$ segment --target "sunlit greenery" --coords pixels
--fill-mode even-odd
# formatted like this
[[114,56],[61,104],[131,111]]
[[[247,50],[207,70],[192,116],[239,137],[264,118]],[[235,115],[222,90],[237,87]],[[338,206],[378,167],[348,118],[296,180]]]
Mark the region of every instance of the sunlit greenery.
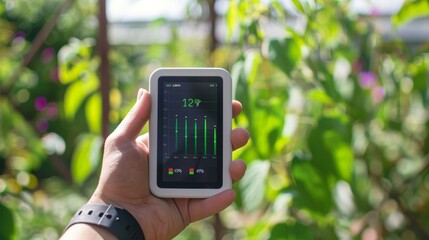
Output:
[[[227,30],[214,52],[209,50],[210,36],[197,40],[178,35],[180,22],[172,24],[165,20],[155,20],[148,26],[155,28],[168,25],[171,32],[169,42],[139,46],[113,45],[110,53],[112,84],[110,91],[109,129],[113,130],[133,104],[139,87],[147,87],[148,75],[159,66],[214,66],[229,69],[234,83],[234,97],[243,103],[243,113],[234,120],[234,125],[247,128],[251,136],[250,144],[234,153],[234,158],[242,158],[249,164],[245,177],[234,187],[239,195],[234,204],[220,214],[221,227],[215,228],[211,218],[192,224],[176,239],[214,239],[215,231],[221,231],[226,239],[378,239],[429,239],[429,91],[429,43],[411,48],[398,37],[391,40],[384,39],[374,26],[375,16],[362,16],[352,12],[347,1],[322,0],[306,1],[291,0],[298,16],[286,11],[281,1],[231,0],[223,21]],[[65,10],[33,59],[26,64],[24,58],[36,41],[36,37],[62,1],[0,0],[0,239],[57,239],[76,209],[85,202],[94,189],[99,171],[102,150],[100,81],[98,73],[100,62],[96,47],[97,2],[92,0],[76,0]],[[413,19],[429,15],[429,4],[427,0],[414,1],[408,0],[391,20],[395,27],[404,26]],[[266,30],[267,23],[279,30],[274,39]],[[295,28],[289,23],[298,17],[302,24]],[[208,1],[193,1],[193,5],[206,7]],[[188,21],[207,21],[204,17],[192,16]]]

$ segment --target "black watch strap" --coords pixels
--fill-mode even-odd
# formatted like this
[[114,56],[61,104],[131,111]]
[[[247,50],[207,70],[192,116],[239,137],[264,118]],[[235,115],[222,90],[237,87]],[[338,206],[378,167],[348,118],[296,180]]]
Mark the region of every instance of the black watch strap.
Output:
[[86,204],[79,209],[75,214],[66,228],[66,230],[71,226],[78,223],[84,223],[91,224],[103,227],[107,229],[114,235],[119,239],[144,240],[144,235],[142,230],[136,219],[126,210],[122,208],[113,205],[93,204]]

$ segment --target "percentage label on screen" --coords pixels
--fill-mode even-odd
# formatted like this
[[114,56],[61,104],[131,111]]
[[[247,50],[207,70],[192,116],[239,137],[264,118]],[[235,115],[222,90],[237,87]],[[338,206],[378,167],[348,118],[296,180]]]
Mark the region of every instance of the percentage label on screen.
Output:
[[182,169],[174,169],[174,172],[177,173],[182,173]]
[[197,168],[196,173],[200,174],[204,173],[204,169],[198,169]]

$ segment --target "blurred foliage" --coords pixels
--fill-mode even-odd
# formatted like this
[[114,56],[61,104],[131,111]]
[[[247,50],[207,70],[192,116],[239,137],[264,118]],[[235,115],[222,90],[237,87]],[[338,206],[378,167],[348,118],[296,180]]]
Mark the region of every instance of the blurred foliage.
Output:
[[[252,142],[235,156],[247,159],[250,169],[238,186],[239,198],[235,211],[230,210],[236,217],[229,223],[246,238],[295,239],[352,239],[356,238],[425,239],[429,237],[427,228],[428,220],[429,194],[427,174],[429,165],[428,146],[427,87],[429,76],[427,48],[412,52],[398,39],[389,42],[382,39],[373,26],[372,17],[359,16],[351,12],[346,1],[292,1],[304,23],[304,27],[298,30],[288,26],[288,15],[276,0],[265,6],[262,1],[244,1],[231,1],[227,17],[229,33],[236,33],[242,53],[232,67],[236,98],[244,104],[244,112],[236,119],[237,125],[246,126],[252,137]],[[418,17],[427,16],[426,7],[428,1],[408,1],[393,19],[394,23],[399,25]],[[284,37],[273,39],[265,36],[263,25],[267,17],[285,30]],[[265,166],[269,166],[268,175]]]
[[392,19],[393,22],[396,26],[404,24],[412,20],[420,17],[424,17],[429,15],[429,2],[427,1],[420,0],[416,1],[412,0],[406,0],[404,4],[401,9]]
[[[307,1],[291,0],[296,12],[292,15],[280,1],[231,0],[225,17],[228,41],[223,43],[212,53],[208,49],[209,36],[204,39],[191,39],[179,35],[179,25],[162,19],[155,20],[146,27],[155,29],[167,25],[170,30],[169,42],[141,46],[115,45],[110,53],[112,82],[110,93],[110,130],[115,127],[134,103],[136,88],[146,87],[149,74],[159,66],[213,66],[229,69],[233,78],[234,98],[242,102],[244,111],[233,123],[248,129],[252,137],[248,145],[234,153],[234,158],[243,158],[248,164],[247,174],[235,187],[238,194],[235,204],[221,214],[226,239],[429,239],[429,180],[428,176],[429,162],[429,61],[428,48],[423,47],[413,50],[398,38],[388,41],[382,37],[373,25],[375,16],[360,16],[349,10],[348,1],[321,0]],[[100,164],[102,147],[100,82],[98,75],[99,59],[95,45],[97,2],[93,0],[77,0],[64,12],[33,60],[23,68],[18,68],[42,27],[62,1],[0,0],[0,160],[0,239],[56,239],[76,209],[84,202],[94,189]],[[405,1],[401,10],[391,20],[396,27],[404,26],[413,19],[428,15],[428,2],[424,0]],[[192,224],[177,239],[214,239],[212,218]],[[195,0],[187,9],[188,22],[207,21],[207,1]],[[282,36],[271,38],[265,27],[268,22],[282,30]],[[300,20],[300,27],[290,27],[293,19]]]

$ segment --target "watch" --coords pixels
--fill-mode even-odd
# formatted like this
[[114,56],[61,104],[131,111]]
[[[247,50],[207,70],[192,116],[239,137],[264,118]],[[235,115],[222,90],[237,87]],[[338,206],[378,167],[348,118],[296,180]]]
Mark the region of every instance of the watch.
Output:
[[144,235],[142,230],[139,224],[135,218],[126,210],[117,206],[112,205],[96,204],[86,204],[79,209],[72,218],[70,222],[67,226],[65,231],[74,224],[83,223],[95,225],[103,227],[107,229],[114,235],[119,239],[144,240]]

